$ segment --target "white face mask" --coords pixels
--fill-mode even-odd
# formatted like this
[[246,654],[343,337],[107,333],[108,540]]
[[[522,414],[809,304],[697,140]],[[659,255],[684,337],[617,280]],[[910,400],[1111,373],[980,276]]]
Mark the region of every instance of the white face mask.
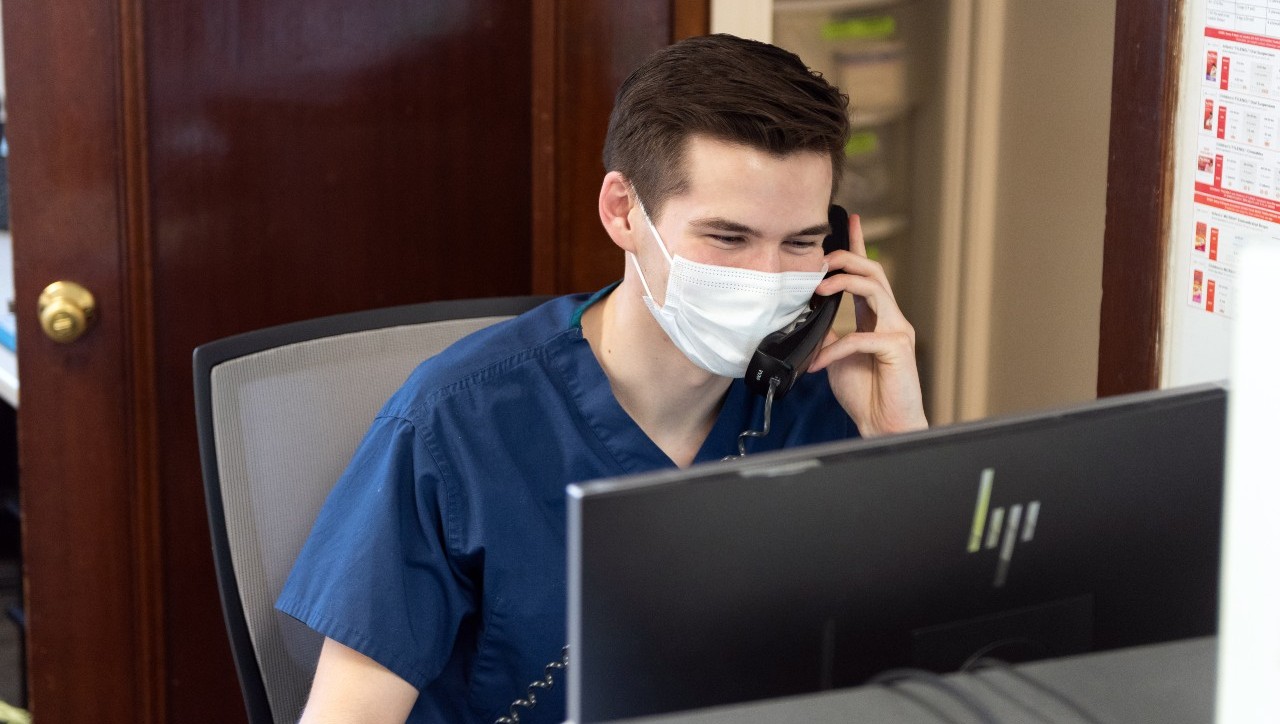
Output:
[[641,212],[670,267],[664,303],[660,308],[654,299],[635,255],[628,253],[645,289],[644,302],[673,343],[697,366],[716,375],[738,378],[743,377],[754,351],[765,336],[791,323],[806,308],[816,288],[825,276],[826,265],[818,272],[765,272],[693,262],[678,256],[672,257],[642,203]]

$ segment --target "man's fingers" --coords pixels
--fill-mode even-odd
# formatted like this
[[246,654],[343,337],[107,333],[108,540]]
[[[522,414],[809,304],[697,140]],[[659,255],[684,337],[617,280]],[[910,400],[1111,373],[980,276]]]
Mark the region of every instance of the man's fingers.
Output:
[[880,361],[887,364],[914,363],[914,345],[912,336],[905,331],[893,331],[891,332],[858,332],[846,335],[822,347],[819,351],[809,369],[815,372],[825,368],[834,362],[856,354],[872,354]]
[[[827,278],[819,287],[819,294],[837,293],[846,292],[854,295],[852,302],[858,305],[865,305],[866,309],[858,309],[857,317],[860,331],[908,331],[914,333],[888,289],[875,280],[867,277],[845,274]],[[872,324],[865,313],[867,309],[873,314],[876,321]]]
[[[891,297],[893,293],[887,275],[880,263],[855,254],[851,252],[837,251],[826,256],[826,261],[829,269],[851,275],[867,277],[875,280],[887,290]],[[819,286],[820,294],[825,286],[831,284],[831,279],[836,277],[830,277]]]
[[860,222],[860,215],[856,214],[849,215],[851,247],[850,248],[853,253],[863,258],[867,257],[865,241]]

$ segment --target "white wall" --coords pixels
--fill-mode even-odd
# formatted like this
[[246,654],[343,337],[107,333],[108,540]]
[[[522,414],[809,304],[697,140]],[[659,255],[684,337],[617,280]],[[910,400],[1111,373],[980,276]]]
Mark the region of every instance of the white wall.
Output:
[[766,42],[772,42],[773,0],[710,0],[710,32],[715,33],[725,33]]

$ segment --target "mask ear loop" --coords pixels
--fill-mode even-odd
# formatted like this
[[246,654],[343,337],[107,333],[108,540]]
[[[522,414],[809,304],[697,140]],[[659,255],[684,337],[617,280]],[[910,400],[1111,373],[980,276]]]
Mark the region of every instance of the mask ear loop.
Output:
[[[664,242],[651,219],[643,202],[637,195],[636,200],[641,210],[647,225],[664,257],[668,263],[668,269],[673,265],[673,259],[666,247]],[[637,256],[631,252],[626,252],[638,274],[646,295],[656,306],[656,301],[648,285],[643,272],[638,262]]]
[[738,454],[725,456],[722,461],[735,460],[746,456],[745,444],[748,438],[763,438],[769,434],[771,425],[771,413],[776,391],[782,381],[778,376],[774,376],[770,379],[768,389],[766,393],[762,427],[759,431],[748,429],[740,434],[737,442]]
[[648,227],[655,239],[668,264],[672,264],[673,260],[672,256],[667,248],[665,243],[652,220],[643,201],[637,195],[636,199],[644,217]]

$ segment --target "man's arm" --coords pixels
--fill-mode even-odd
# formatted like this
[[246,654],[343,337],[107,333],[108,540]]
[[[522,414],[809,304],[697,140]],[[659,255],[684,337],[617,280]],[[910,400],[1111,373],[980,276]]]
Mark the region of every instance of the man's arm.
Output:
[[327,637],[324,642],[308,702],[299,724],[349,724],[395,722],[405,722],[419,694],[416,688],[374,660]]

